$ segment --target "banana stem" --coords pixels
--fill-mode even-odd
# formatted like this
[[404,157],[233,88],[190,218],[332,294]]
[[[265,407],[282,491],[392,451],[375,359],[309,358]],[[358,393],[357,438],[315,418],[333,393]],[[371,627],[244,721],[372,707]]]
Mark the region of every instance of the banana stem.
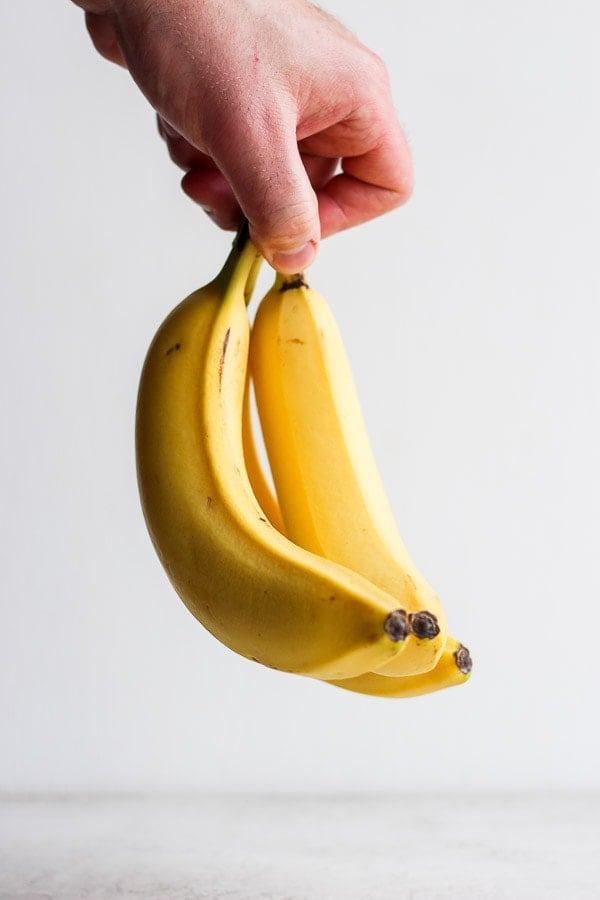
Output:
[[263,260],[261,256],[258,255],[250,271],[246,284],[244,293],[246,304],[247,306],[253,294],[257,279]]
[[304,287],[305,288],[309,287],[303,272],[290,275],[286,275],[279,273],[277,273],[274,286],[274,289],[282,293],[287,291]]
[[249,239],[249,225],[248,220],[244,217],[236,235],[234,239],[233,246],[238,248],[240,253]]
[[[257,279],[263,260],[261,256],[257,254],[256,258],[248,276],[244,292],[246,304],[247,306],[253,294]],[[250,241],[248,220],[244,218],[234,241],[234,248],[236,245],[240,254]]]
[[248,222],[245,218],[235,238],[230,252],[222,268],[215,281],[221,284],[224,292],[242,290],[247,304],[250,300],[262,262],[262,257],[249,238]]

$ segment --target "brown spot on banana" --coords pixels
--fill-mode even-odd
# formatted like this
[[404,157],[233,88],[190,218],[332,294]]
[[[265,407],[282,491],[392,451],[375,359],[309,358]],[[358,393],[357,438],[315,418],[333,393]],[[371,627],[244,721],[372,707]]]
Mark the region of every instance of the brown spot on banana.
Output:
[[221,388],[223,370],[227,348],[230,336],[231,329],[227,328],[222,345],[221,350],[219,361],[219,388]]
[[289,290],[297,289],[303,287],[307,288],[309,287],[306,281],[305,281],[303,273],[298,273],[298,274],[291,276],[289,280],[284,280],[279,288],[279,292],[285,292]]
[[439,634],[440,630],[437,618],[433,613],[425,610],[409,615],[409,621],[410,629],[415,636],[420,639],[433,639]]
[[464,645],[460,645],[460,647],[455,651],[454,656],[459,671],[463,674],[467,674],[471,672],[473,663],[469,650]]
[[384,622],[384,630],[388,636],[392,641],[397,642],[405,640],[410,633],[410,628],[407,613],[402,609],[396,609],[389,613]]

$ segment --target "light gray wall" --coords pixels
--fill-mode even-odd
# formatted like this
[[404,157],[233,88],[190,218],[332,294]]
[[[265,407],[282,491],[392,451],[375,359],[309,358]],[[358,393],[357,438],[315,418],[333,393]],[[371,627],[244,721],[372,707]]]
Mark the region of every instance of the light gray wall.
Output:
[[453,632],[472,649],[476,669],[469,685],[420,699],[394,702],[349,695],[325,685],[263,669],[228,652],[197,624],[174,595],[150,546],[138,504],[133,455],[133,421],[139,368],[152,333],[171,305],[215,274],[230,243],[178,190],[179,176],[155,133],[153,115],[127,75],[94,55],[79,11],[67,2],[38,1],[4,7],[0,66],[4,138],[0,150],[2,237],[0,519],[0,790],[173,788],[351,790],[599,786],[597,635],[600,629],[598,335],[600,327],[598,266],[600,133],[598,91],[598,6],[590,0],[565,4],[370,0],[325,3],[388,61],[399,113],[412,142],[418,186],[407,208],[324,243],[311,280],[331,302],[348,344],[374,447],[401,531],[418,565],[443,596]]

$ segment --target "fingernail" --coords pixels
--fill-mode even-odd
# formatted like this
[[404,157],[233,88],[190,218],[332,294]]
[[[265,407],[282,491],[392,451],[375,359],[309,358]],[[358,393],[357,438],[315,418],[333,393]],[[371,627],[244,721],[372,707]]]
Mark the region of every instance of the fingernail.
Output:
[[310,241],[299,247],[288,251],[279,251],[274,253],[272,259],[272,265],[275,270],[283,274],[293,274],[306,268],[312,263],[316,255],[317,246],[315,241]]

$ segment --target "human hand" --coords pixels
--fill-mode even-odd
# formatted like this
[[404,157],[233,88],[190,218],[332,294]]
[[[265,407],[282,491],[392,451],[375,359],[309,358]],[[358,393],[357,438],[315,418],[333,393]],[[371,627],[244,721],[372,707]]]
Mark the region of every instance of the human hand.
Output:
[[106,58],[126,66],[158,114],[159,129],[175,162],[186,171],[181,187],[223,228],[235,229],[244,215],[248,219],[252,240],[272,266],[285,274],[298,271],[311,264],[321,238],[378,216],[404,203],[412,191],[412,167],[409,149],[394,109],[386,70],[381,60],[332,17],[305,0],[105,0],[73,0],[86,11],[87,26],[96,49]]

